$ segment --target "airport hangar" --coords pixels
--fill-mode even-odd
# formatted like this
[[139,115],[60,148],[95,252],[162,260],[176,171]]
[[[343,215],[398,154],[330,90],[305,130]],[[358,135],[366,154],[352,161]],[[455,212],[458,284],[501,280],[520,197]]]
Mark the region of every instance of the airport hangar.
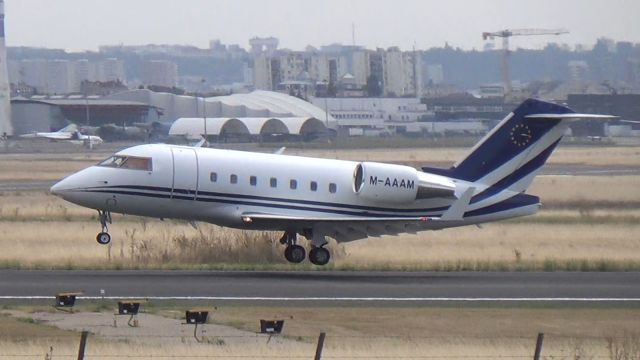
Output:
[[11,99],[11,119],[15,135],[27,134],[37,132],[45,132],[56,131],[71,123],[81,126],[99,127],[108,124],[125,125],[130,126],[135,123],[147,122],[157,116],[158,109],[143,103],[131,101],[113,100],[101,98],[45,97],[43,95],[30,98],[19,97]]
[[205,134],[204,118],[206,117],[206,133],[209,140],[216,141],[243,141],[276,139],[281,140],[308,140],[332,134],[336,123],[335,119],[323,110],[301,99],[284,94],[267,91],[256,91],[249,93],[205,98],[154,92],[146,89],[137,89],[114,94],[105,97],[59,96],[48,97],[16,98],[12,99],[12,121],[16,135],[37,132],[55,131],[70,123],[97,127],[109,124],[133,126],[135,124],[150,123],[172,124],[168,135],[190,138],[199,138]]

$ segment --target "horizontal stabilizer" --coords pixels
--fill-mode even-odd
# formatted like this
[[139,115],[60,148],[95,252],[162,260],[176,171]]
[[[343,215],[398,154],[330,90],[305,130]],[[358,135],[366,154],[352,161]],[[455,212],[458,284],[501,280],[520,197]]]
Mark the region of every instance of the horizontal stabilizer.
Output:
[[453,203],[447,211],[443,214],[439,220],[452,221],[458,220],[462,220],[465,212],[466,212],[470,202],[475,190],[475,187],[470,187],[460,196],[458,200]]
[[561,120],[569,120],[592,119],[611,120],[618,119],[618,116],[606,115],[592,114],[570,113],[558,114],[550,113],[545,114],[536,114],[526,115],[525,118],[530,119],[538,119]]

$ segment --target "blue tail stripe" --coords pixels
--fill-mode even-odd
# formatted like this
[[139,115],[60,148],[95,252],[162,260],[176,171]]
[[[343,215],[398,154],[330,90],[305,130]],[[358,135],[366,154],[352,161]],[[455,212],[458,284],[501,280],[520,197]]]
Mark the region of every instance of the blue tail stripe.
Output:
[[527,115],[543,113],[554,113],[561,114],[574,112],[566,107],[533,99],[529,99],[524,102],[514,111],[514,115],[505,123],[500,126],[495,132],[456,167],[451,170],[451,176],[468,181],[476,181],[498,168],[538,141],[561,121],[549,119],[544,121],[538,121],[526,118]]
[[471,211],[464,213],[464,218],[469,217],[493,214],[494,213],[510,210],[526,206],[535,205],[540,203],[540,199],[536,196],[525,194],[518,194],[510,198],[492,205]]
[[506,189],[520,180],[542,167],[561,139],[559,139],[544,150],[534,158],[511,174],[503,178],[482,192],[476,195],[472,198],[470,203],[476,203],[495,195]]

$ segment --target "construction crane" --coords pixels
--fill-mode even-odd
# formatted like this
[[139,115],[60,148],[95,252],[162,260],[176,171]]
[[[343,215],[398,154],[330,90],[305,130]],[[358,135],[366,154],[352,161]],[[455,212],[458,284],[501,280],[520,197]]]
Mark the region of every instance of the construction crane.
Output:
[[505,96],[509,96],[511,92],[511,82],[509,64],[510,51],[509,48],[509,38],[513,36],[524,36],[547,35],[559,35],[569,33],[569,31],[565,29],[508,29],[495,32],[483,32],[482,34],[483,40],[491,39],[492,40],[497,37],[502,37],[502,48],[503,52],[502,63],[502,75],[505,93]]

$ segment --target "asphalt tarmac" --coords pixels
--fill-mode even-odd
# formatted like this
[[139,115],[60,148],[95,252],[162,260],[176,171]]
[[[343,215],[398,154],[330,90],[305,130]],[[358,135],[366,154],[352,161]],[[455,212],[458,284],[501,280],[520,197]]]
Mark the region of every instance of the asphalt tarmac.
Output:
[[561,302],[571,301],[594,302],[634,302],[640,304],[640,272],[595,273],[575,272],[534,273],[522,272],[505,273],[497,272],[445,272],[295,271],[252,271],[242,272],[157,270],[153,271],[92,271],[0,270],[0,300],[9,301],[24,299],[48,299],[58,292],[73,291],[82,291],[86,298],[146,298],[162,300],[218,300],[232,302],[257,301],[304,301],[318,303],[370,301],[375,302],[491,301],[538,301]]

